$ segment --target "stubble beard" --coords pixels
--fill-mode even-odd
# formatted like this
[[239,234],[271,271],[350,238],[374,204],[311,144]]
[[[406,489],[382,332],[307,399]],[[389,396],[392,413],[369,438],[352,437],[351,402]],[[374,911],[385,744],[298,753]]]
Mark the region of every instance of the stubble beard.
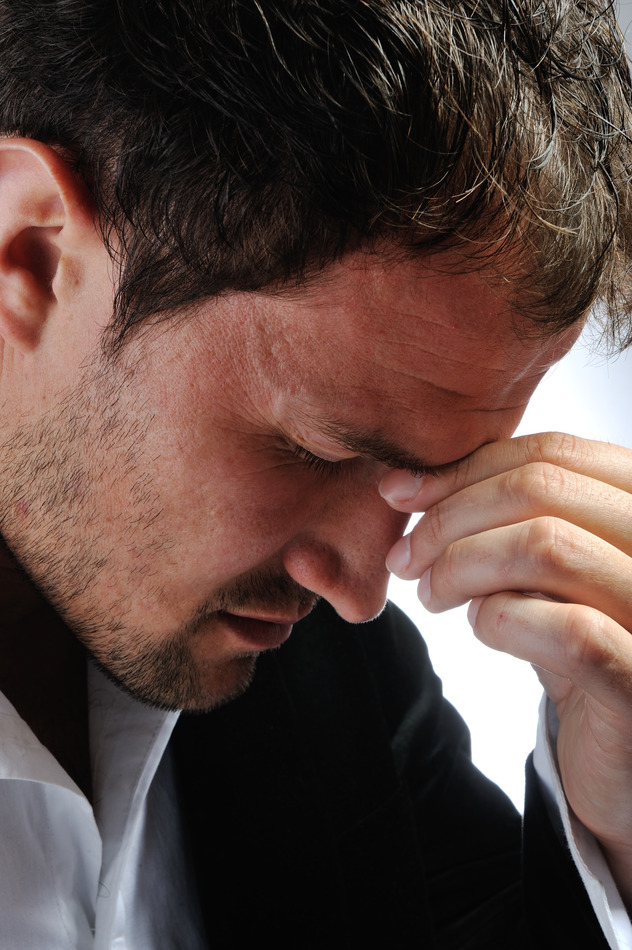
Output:
[[[144,645],[135,637],[132,651],[120,646],[109,648],[103,656],[98,655],[88,646],[88,651],[98,668],[121,689],[147,705],[170,711],[181,709],[201,713],[208,712],[240,696],[248,687],[253,679],[258,654],[246,652],[216,664],[202,672],[193,660],[188,637],[175,635],[158,646],[148,642]],[[78,637],[85,643],[85,639],[79,632]]]
[[[112,370],[104,358],[95,372],[87,372],[80,385],[66,394],[37,421],[18,424],[0,448],[0,476],[3,492],[0,501],[0,530],[10,550],[32,582],[85,647],[100,668],[125,691],[145,703],[164,709],[207,711],[240,695],[252,681],[258,652],[246,651],[214,662],[195,659],[196,637],[212,635],[213,614],[231,607],[312,603],[314,598],[287,577],[256,572],[236,580],[231,588],[221,590],[169,635],[156,636],[128,622],[130,612],[124,598],[104,605],[100,600],[104,576],[117,576],[117,552],[131,526],[144,543],[143,564],[168,560],[171,543],[160,530],[161,513],[159,496],[152,475],[159,461],[147,457],[145,445],[154,417],[136,404],[132,418],[123,409],[129,404],[121,398],[134,370]],[[104,501],[123,476],[129,485],[129,506],[104,523]],[[126,578],[129,589],[142,578]]]

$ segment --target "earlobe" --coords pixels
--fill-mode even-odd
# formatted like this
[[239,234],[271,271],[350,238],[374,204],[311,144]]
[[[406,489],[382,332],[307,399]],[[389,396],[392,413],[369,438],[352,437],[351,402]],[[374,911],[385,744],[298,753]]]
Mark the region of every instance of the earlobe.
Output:
[[63,262],[64,266],[80,251],[82,232],[94,230],[83,184],[55,150],[41,143],[27,139],[10,138],[0,140],[0,336],[9,347],[24,353],[32,351],[39,345],[42,334],[57,306],[56,285]]

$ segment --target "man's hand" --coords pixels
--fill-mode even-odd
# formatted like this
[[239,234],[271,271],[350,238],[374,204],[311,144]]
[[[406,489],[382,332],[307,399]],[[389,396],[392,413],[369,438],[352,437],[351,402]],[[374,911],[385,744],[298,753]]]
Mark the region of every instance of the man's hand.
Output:
[[557,434],[543,434],[487,445],[439,475],[418,480],[402,472],[391,472],[383,479],[380,491],[393,507],[403,512],[426,512],[410,534],[393,547],[386,561],[391,570],[404,579],[419,578],[419,597],[428,610],[438,612],[472,600],[469,617],[477,637],[488,645],[533,663],[559,714],[558,758],[563,785],[572,810],[600,842],[625,900],[632,907],[632,578],[632,450]]

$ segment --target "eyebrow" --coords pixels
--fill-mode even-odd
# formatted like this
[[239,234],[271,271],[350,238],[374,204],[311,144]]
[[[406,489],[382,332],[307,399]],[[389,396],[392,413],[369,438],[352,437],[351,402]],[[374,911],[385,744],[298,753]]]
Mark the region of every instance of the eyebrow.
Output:
[[368,432],[341,422],[315,423],[322,434],[346,449],[384,464],[391,468],[408,470],[416,475],[437,475],[453,466],[459,459],[437,465],[431,465],[414,453],[410,452],[393,442],[381,432]]

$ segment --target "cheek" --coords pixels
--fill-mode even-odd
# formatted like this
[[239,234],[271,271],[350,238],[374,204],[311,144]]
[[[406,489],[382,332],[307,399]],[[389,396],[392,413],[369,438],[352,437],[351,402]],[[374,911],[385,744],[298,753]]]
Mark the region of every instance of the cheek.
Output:
[[267,471],[244,473],[217,465],[212,469],[207,468],[205,480],[182,476],[178,478],[160,475],[160,488],[163,525],[183,554],[187,564],[194,570],[219,572],[223,577],[244,571],[274,557],[293,535],[312,515],[316,507],[317,494],[308,486],[308,479],[299,477],[296,465],[284,465]]

